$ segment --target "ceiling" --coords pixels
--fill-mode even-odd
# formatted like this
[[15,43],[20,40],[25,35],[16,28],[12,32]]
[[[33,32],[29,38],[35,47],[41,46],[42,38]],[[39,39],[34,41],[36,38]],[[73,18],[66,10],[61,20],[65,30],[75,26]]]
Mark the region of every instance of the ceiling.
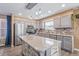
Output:
[[61,11],[69,9],[76,7],[78,7],[79,5],[79,3],[38,3],[31,9],[27,9],[26,7],[28,3],[0,3],[0,14],[8,15],[13,14],[16,16],[22,16],[27,17],[31,19],[41,19],[41,18],[49,16],[55,14],[59,12],[63,12]]

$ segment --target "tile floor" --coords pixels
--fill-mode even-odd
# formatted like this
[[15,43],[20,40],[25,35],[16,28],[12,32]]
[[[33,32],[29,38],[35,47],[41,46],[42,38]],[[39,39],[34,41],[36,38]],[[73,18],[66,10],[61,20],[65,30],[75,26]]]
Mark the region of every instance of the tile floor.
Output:
[[[21,50],[22,52],[21,48],[21,44],[20,46],[18,46],[11,48],[10,47],[8,48],[1,47],[0,50],[0,56],[21,56]],[[61,53],[62,56],[79,56],[79,52],[75,51],[72,53],[70,53],[66,51],[62,50]]]

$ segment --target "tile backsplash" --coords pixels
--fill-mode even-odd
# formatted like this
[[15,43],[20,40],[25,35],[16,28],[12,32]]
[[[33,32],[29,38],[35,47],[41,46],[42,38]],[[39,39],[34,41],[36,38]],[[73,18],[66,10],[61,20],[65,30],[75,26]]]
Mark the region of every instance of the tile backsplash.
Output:
[[52,31],[53,30],[40,30],[39,32],[45,33],[49,33],[58,34],[67,34],[72,35],[73,32],[72,29],[68,28],[70,29],[66,28],[68,29],[62,29],[64,28],[60,29],[56,29]]

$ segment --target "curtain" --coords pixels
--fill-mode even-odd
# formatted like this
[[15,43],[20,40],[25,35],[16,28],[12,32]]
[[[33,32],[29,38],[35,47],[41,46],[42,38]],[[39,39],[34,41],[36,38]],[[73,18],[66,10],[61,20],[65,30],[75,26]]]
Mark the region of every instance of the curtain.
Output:
[[7,16],[7,32],[6,43],[6,47],[10,47],[11,45],[11,16]]

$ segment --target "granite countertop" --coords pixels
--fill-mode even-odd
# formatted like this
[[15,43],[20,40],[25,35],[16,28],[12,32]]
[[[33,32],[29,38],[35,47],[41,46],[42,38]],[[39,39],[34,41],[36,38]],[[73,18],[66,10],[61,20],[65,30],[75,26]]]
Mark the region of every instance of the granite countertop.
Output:
[[55,32],[51,33],[53,32],[49,33],[50,32],[46,33],[44,32],[40,32],[38,33],[44,34],[55,35],[67,36],[69,36],[73,37],[73,34],[71,33],[67,34],[69,33],[53,33]]
[[26,35],[24,36],[20,36],[20,38],[32,47],[36,50],[39,51],[45,51],[47,49],[52,47],[53,45],[53,47],[58,43],[56,42],[61,42],[53,39],[51,39],[42,37],[33,35]]
[[65,36],[69,36],[73,37],[73,35],[71,34],[67,34],[61,33],[63,34],[55,33],[51,33],[49,34],[58,35]]
[[49,35],[47,34],[52,35],[58,35],[65,36],[69,36],[73,37],[73,30],[69,29],[65,30],[60,29],[62,30],[59,30],[50,31],[42,30],[44,31],[39,31],[38,34],[44,34],[44,35],[46,34]]

